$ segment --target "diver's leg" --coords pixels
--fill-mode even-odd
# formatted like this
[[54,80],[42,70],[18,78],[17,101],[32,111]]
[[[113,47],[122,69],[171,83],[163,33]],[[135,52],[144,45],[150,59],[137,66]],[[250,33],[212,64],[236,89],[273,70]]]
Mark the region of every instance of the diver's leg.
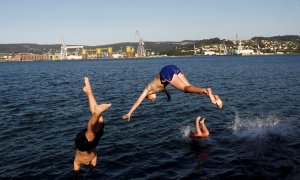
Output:
[[200,127],[199,122],[201,118],[199,115],[198,117],[197,117],[195,122],[197,122],[195,124],[197,135],[201,136],[202,134]]
[[[218,104],[219,108],[222,108],[222,101],[216,101],[216,98],[214,94],[213,96],[212,89],[210,88],[205,88],[193,86],[186,86],[184,80],[183,80],[176,74],[174,74],[171,82],[169,83],[173,86],[179,90],[186,93],[195,93],[200,95],[207,96],[210,98],[212,104]],[[218,97],[220,100],[219,96]]]
[[209,91],[208,89],[210,88],[203,88],[190,85],[186,85],[191,83],[189,83],[183,82],[186,81],[182,79],[182,74],[180,74],[181,78],[178,76],[180,75],[174,74],[171,82],[170,83],[171,85],[180,90],[186,93],[196,93],[202,95],[209,96]]
[[179,77],[186,86],[191,86],[190,82],[188,80],[183,73],[179,73],[177,76]]
[[200,122],[201,125],[203,130],[202,136],[205,137],[207,137],[209,134],[209,132],[204,122],[205,118],[203,118]]
[[96,126],[99,125],[99,122],[103,121],[102,113],[108,109],[111,105],[112,104],[102,104],[100,105],[96,105],[94,108],[94,112],[91,117],[87,124],[87,130],[85,134],[88,141],[93,141],[96,135]]
[[97,103],[93,94],[91,85],[89,81],[88,77],[84,77],[85,85],[83,89],[83,90],[87,96],[88,97],[89,105],[91,113],[94,113],[95,107],[97,104]]

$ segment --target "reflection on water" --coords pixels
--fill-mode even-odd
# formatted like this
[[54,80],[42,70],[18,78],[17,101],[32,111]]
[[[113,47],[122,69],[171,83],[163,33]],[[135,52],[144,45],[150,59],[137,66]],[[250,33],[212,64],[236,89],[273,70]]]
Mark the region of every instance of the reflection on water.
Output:
[[199,164],[205,163],[205,162],[211,153],[212,151],[212,145],[207,141],[209,140],[204,140],[204,137],[203,139],[191,140],[190,147],[192,149],[190,150],[194,152],[197,160]]

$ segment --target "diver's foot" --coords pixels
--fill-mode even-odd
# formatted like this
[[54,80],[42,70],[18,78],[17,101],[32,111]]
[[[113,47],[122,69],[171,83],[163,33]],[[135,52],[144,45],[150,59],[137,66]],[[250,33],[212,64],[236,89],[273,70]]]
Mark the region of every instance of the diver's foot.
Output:
[[201,117],[202,116],[197,116],[196,121],[200,121]]
[[92,93],[91,84],[90,86],[89,78],[88,77],[84,77],[85,87],[84,85],[83,90],[87,95]]
[[212,89],[211,88],[207,88],[207,93],[212,103],[212,104],[216,104],[216,100],[212,92]]
[[206,118],[203,118],[200,122],[200,123],[204,123],[204,122]]
[[110,106],[111,108],[111,104],[101,104],[99,105],[95,105],[95,112],[96,114],[100,114],[107,110]]
[[219,96],[217,95],[213,96],[215,97],[216,103],[219,107],[221,110],[223,106],[223,104]]

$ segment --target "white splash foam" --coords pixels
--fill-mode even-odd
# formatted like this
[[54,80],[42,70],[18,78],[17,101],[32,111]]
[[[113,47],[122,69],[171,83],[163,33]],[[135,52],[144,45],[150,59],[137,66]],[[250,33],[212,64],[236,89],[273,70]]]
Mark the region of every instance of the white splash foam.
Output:
[[250,139],[261,138],[265,137],[266,134],[271,133],[281,133],[277,131],[277,127],[276,127],[280,121],[279,118],[274,115],[268,115],[264,117],[257,116],[255,117],[249,117],[241,118],[238,112],[236,115],[232,129],[235,135],[236,135],[240,137],[249,137]]
[[189,126],[180,127],[182,128],[180,130],[183,137],[188,137],[191,131],[191,126],[187,125]]

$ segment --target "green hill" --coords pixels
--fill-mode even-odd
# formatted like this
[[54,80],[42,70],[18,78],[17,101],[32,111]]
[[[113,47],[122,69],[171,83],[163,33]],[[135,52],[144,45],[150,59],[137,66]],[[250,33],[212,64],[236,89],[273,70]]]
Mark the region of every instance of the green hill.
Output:
[[[195,47],[199,47],[207,45],[224,44],[228,46],[232,45],[232,41],[223,39],[215,38],[199,40],[186,40],[178,42],[173,41],[165,42],[152,42],[148,41],[144,42],[146,51],[153,52],[161,54],[174,55],[190,55],[194,54],[190,51]],[[59,53],[61,48],[60,44],[27,44],[0,44],[0,53],[33,53],[37,54],[50,53],[48,52],[55,53],[53,52]],[[287,35],[283,36],[263,37],[254,37],[249,40],[255,42],[260,42],[264,40],[268,41],[287,42],[292,42],[300,47],[300,36],[296,35]],[[110,44],[106,45],[92,46],[84,46],[85,49],[111,47],[113,48],[113,52],[125,51],[126,46],[131,46],[136,49],[139,43],[135,42],[124,42],[122,43]],[[253,46],[257,46],[254,43]]]

